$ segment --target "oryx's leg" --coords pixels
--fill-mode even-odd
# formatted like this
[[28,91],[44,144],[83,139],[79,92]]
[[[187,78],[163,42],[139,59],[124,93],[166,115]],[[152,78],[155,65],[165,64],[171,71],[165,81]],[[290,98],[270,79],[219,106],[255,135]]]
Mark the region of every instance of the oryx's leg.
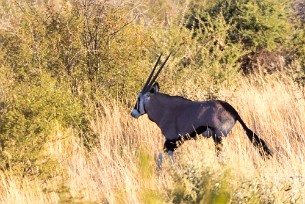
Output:
[[222,142],[222,138],[221,136],[213,135],[214,144],[215,144],[216,155],[219,156],[222,150],[223,145]]
[[[173,165],[175,161],[174,156],[174,152],[177,147],[183,143],[183,139],[184,138],[180,137],[175,140],[168,140],[167,138],[164,144],[164,152],[167,153],[171,160],[171,161]],[[162,160],[162,155],[160,152],[158,160],[158,167],[161,168]]]
[[174,158],[174,151],[169,150],[168,153],[169,156],[171,160],[172,164],[173,165],[175,161]]
[[157,169],[160,170],[162,166],[163,156],[162,152],[160,152],[158,157],[157,164]]
[[[160,170],[162,166],[163,159],[163,155],[161,151],[158,156],[157,165],[157,169]],[[174,164],[174,151],[168,150],[167,153],[169,156],[171,160],[172,164]]]

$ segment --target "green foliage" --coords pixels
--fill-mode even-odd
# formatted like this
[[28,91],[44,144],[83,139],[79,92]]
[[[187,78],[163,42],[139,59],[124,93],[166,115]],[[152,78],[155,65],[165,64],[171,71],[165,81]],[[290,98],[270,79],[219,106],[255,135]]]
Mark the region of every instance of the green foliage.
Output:
[[164,199],[156,190],[146,189],[145,189],[141,197],[142,197],[142,201],[143,203],[152,204],[159,204],[164,203]]
[[128,18],[128,8],[122,7],[114,7],[106,2],[94,1],[87,0],[83,2],[75,1],[60,1],[37,4],[30,4],[19,2],[11,3],[15,10],[9,11],[13,13],[12,17],[18,19],[16,22],[11,22],[13,25],[4,29],[0,29],[1,50],[0,57],[6,59],[6,66],[8,66],[15,72],[16,76],[19,80],[24,80],[25,77],[36,75],[40,72],[48,72],[60,82],[68,83],[72,91],[80,95],[86,94],[91,96],[103,94],[109,95],[114,97],[120,95],[127,96],[129,88],[134,86],[131,78],[137,78],[142,72],[142,64],[147,58],[143,56],[152,45],[148,34],[144,27],[134,23],[132,18]]
[[196,60],[196,69],[195,69],[198,73],[202,73],[198,78],[196,84],[201,84],[202,88],[207,91],[206,96],[207,99],[212,99],[219,98],[218,94],[221,88],[229,88],[235,84],[237,79],[240,65],[239,59],[244,53],[242,47],[238,44],[234,44],[227,41],[231,27],[231,25],[227,24],[222,14],[220,14],[214,19],[208,17],[206,22],[199,21],[200,31],[196,31],[195,38],[200,46],[200,49],[197,48],[196,54],[194,57]]
[[5,109],[0,116],[0,142],[1,146],[0,157],[0,168],[3,170],[10,169],[21,174],[47,176],[55,170],[56,162],[51,160],[47,154],[46,156],[45,145],[51,140],[50,135],[56,123],[61,123],[64,127],[68,127],[72,125],[82,127],[84,121],[83,112],[79,102],[72,96],[70,92],[66,90],[62,87],[58,87],[56,82],[48,75],[41,75],[41,78],[35,81],[19,83],[14,83],[14,86],[8,87],[4,87],[3,92],[6,96],[1,98],[1,104],[5,104]]
[[289,15],[289,10],[288,5],[286,0],[277,1],[273,0],[265,0],[263,1],[247,1],[243,4],[237,6],[240,13],[236,16],[233,17],[232,21],[237,22],[236,28],[244,43],[249,46],[253,46],[259,49],[262,48],[269,50],[274,50],[280,48],[291,40],[291,33],[290,35],[291,28],[288,17]]
[[208,169],[200,170],[190,167],[185,173],[183,177],[177,176],[177,180],[175,189],[174,189],[172,194],[173,198],[173,203],[217,203],[221,204],[230,203],[233,194],[232,187],[229,180],[231,175],[229,171],[221,173],[225,174],[217,175]]
[[[202,24],[211,24],[208,22],[219,22],[219,16],[222,16],[224,23],[222,27],[229,27],[226,31],[227,35],[222,44],[227,44],[240,45],[243,52],[239,59],[241,67],[245,74],[257,69],[267,69],[267,73],[271,70],[282,69],[284,65],[283,58],[293,58],[295,53],[289,52],[292,39],[300,33],[295,30],[295,22],[291,21],[290,18],[292,14],[290,7],[290,1],[284,0],[279,1],[271,0],[265,0],[261,1],[253,0],[247,0],[237,1],[232,0],[228,1],[220,1],[209,4],[208,5],[197,2],[192,3],[190,12],[187,18],[186,27],[196,32],[202,32]],[[204,30],[204,32],[212,32],[209,30]],[[286,56],[282,56],[284,52]],[[268,61],[268,63],[264,63],[264,61]]]
[[229,32],[229,36],[228,41],[234,43],[243,43],[247,49],[261,49],[274,50],[282,47],[283,43],[287,43],[291,38],[290,32],[292,28],[288,18],[290,14],[289,4],[287,0],[276,1],[274,0],[265,0],[261,1],[255,0],[247,0],[237,1],[232,0],[228,1],[220,1],[211,6],[207,7],[198,3],[192,6],[192,11],[187,27],[191,28],[195,26],[195,28],[198,27],[198,21],[201,20],[205,22],[210,18],[216,21],[220,13],[222,14],[226,23],[232,26]]
[[[174,52],[174,59],[171,66],[173,66],[165,69],[165,77],[160,76],[158,80],[163,80],[167,86],[168,78],[172,79],[178,88],[179,94],[186,94],[187,97],[200,98],[204,95],[206,99],[213,99],[221,97],[219,93],[220,89],[225,87],[228,88],[234,86],[239,75],[240,62],[239,61],[240,57],[244,55],[243,47],[238,44],[228,43],[227,40],[231,26],[225,22],[222,14],[219,14],[216,20],[210,17],[205,21],[198,19],[197,25],[199,29],[195,29],[189,30],[182,26],[177,26],[173,25],[166,33],[161,33],[165,31],[159,31],[157,38],[161,41],[163,47],[168,50],[173,48]],[[195,93],[201,93],[200,97]],[[164,42],[164,39],[171,39]]]
[[295,31],[296,35],[294,35],[293,43],[291,43],[291,45],[289,47],[290,52],[294,53],[294,58],[292,58],[295,63],[297,63],[297,67],[301,69],[296,71],[300,71],[301,70],[304,75],[305,71],[305,24],[301,24],[299,27],[297,27]]
[[[48,174],[55,164],[45,153],[44,145],[50,140],[50,133],[57,122],[65,128],[76,127],[89,139],[90,133],[84,109],[89,116],[92,104],[99,105],[96,96],[103,95],[114,97],[121,96],[123,101],[131,92],[135,93],[140,85],[130,78],[137,78],[141,79],[143,66],[148,58],[143,56],[152,44],[147,32],[143,26],[134,23],[132,18],[127,18],[129,7],[117,7],[107,2],[93,1],[64,1],[34,2],[29,1],[21,2],[16,1],[2,2],[3,17],[6,17],[7,23],[0,26],[0,43],[1,75],[4,80],[3,89],[5,93],[0,102],[1,112],[0,123],[1,169],[11,169],[19,173],[37,175]],[[86,108],[81,107],[90,104]]]
[[154,186],[155,172],[155,164],[154,159],[144,147],[139,147],[138,153],[138,162],[137,160],[138,165],[139,177],[138,179],[143,181],[144,183],[142,188],[141,197],[141,201],[144,203],[152,204],[159,203],[163,203],[163,196],[156,189],[152,189],[148,186]]
[[153,168],[153,164],[152,162],[153,160],[146,150],[142,147],[141,146],[138,155],[138,168],[142,178],[147,181],[151,179],[152,179],[154,169]]

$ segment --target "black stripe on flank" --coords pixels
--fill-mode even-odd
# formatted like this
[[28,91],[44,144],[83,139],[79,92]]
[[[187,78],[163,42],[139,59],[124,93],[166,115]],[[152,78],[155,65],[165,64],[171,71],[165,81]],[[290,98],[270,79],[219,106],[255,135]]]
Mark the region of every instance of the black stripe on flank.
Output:
[[[200,126],[197,128],[192,132],[187,134],[188,135],[192,138],[195,138],[197,134],[198,135],[199,135],[206,131],[207,131],[208,127],[206,126]],[[213,128],[208,128],[211,129]]]
[[164,144],[164,151],[166,152],[170,151],[174,151],[176,149],[181,145],[187,140],[195,139],[197,135],[199,135],[206,131],[208,128],[212,130],[213,132],[213,128],[205,126],[200,126],[193,131],[194,132],[189,133],[184,136],[180,136],[178,139],[170,140],[166,139],[165,143]]

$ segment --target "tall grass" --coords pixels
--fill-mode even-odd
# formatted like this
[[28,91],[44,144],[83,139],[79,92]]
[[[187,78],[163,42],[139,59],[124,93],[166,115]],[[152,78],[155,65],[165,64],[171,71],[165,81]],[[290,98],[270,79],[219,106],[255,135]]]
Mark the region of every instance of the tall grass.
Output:
[[265,161],[259,156],[258,152],[248,140],[240,125],[236,125],[231,133],[224,141],[224,151],[220,157],[216,157],[212,140],[204,139],[186,142],[176,152],[176,163],[173,167],[166,157],[161,171],[156,171],[156,158],[163,146],[164,139],[157,127],[145,116],[137,120],[131,118],[127,109],[113,101],[101,101],[102,107],[96,109],[95,114],[91,120],[91,126],[99,142],[88,149],[79,138],[74,136],[73,130],[63,131],[59,125],[53,133],[54,141],[48,145],[49,154],[61,164],[58,170],[58,175],[46,182],[15,176],[11,176],[9,171],[1,174],[0,187],[0,203],[54,203],[61,202],[108,203],[195,203],[200,201],[206,203],[305,203],[304,176],[305,171],[304,160],[304,141],[305,101],[301,90],[289,78],[277,77],[268,80],[255,77],[256,80],[242,80],[241,86],[228,101],[235,106],[248,126],[266,140],[275,153],[274,158]]

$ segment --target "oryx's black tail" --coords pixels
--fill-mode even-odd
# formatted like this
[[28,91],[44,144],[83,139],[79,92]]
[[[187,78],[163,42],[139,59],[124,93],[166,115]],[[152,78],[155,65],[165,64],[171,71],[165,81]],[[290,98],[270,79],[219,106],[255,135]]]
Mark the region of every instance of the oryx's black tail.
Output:
[[259,150],[260,155],[264,158],[272,157],[272,152],[267,145],[265,141],[258,136],[258,135],[248,128],[244,122],[240,117],[239,114],[236,119],[238,121],[239,121],[243,128],[245,130],[248,137],[254,146],[258,148]]

